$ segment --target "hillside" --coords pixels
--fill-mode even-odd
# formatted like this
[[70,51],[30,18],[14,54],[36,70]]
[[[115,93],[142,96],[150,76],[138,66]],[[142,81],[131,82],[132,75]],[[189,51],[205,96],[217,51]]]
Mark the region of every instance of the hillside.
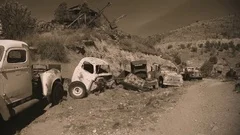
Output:
[[228,38],[228,39],[240,37],[240,15],[231,15],[223,17],[222,17],[209,20],[200,21],[196,22],[184,27],[161,34],[153,36],[157,40],[161,42],[162,43],[174,42],[185,41],[195,41],[199,40],[216,39]]
[[240,8],[240,4],[238,0],[186,0],[181,4],[167,13],[163,15],[159,15],[156,19],[150,20],[146,23],[139,27],[138,33],[142,34],[146,36],[152,34],[162,33],[171,30],[177,29],[177,28],[185,26],[197,21],[202,20],[206,20],[218,17],[225,16],[229,14],[239,13],[240,11],[239,6]]
[[49,32],[45,32],[33,35],[24,39],[31,47],[37,48],[36,52],[33,53],[34,58],[34,63],[43,63],[47,64],[51,63],[62,64],[63,76],[70,78],[75,68],[79,62],[83,57],[96,57],[101,58],[109,62],[112,70],[115,75],[119,73],[119,71],[125,69],[130,70],[130,61],[144,59],[148,60],[149,66],[148,70],[150,70],[150,65],[154,62],[160,63],[172,66],[175,66],[171,61],[164,59],[159,56],[162,53],[157,51],[154,47],[146,46],[141,39],[136,36],[132,36],[116,30],[116,31],[109,30],[108,27],[103,27],[91,29],[87,28],[77,29],[54,30]]
[[155,35],[147,38],[154,40],[156,49],[161,49],[162,53],[172,57],[173,62],[176,58],[180,58],[183,65],[187,64],[189,66],[195,66],[200,67],[209,60],[210,57],[217,57],[217,62],[215,66],[224,65],[225,74],[230,67],[235,67],[235,64],[239,62],[240,52],[240,15],[230,15],[223,17],[209,20],[199,21],[184,27],[159,35]]

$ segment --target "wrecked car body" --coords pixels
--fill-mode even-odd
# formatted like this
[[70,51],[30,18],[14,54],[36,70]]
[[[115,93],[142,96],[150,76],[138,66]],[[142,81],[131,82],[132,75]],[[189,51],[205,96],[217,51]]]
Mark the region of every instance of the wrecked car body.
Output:
[[178,87],[183,85],[183,79],[181,75],[177,73],[178,71],[176,67],[162,66],[159,64],[154,63],[151,68],[151,72],[150,70],[149,74],[151,78],[155,78],[158,79],[159,85],[159,86],[163,87],[170,86],[178,86]]
[[202,80],[203,77],[202,76],[201,72],[198,68],[194,67],[187,67],[183,69],[182,75],[184,80],[190,80],[195,79]]
[[130,64],[131,68],[131,72],[125,70],[122,72],[120,74],[115,80],[116,82],[116,84],[121,84],[126,89],[128,89],[140,91],[146,91],[158,88],[158,83],[157,79],[149,78],[148,79],[147,66],[147,61],[145,60],[140,60],[136,61],[132,61]]
[[69,86],[69,93],[72,98],[79,99],[85,97],[87,94],[88,93],[99,91],[101,92],[102,91],[106,88],[110,88],[114,85],[115,81],[114,83],[112,72],[111,74],[110,69],[109,63],[101,59],[93,57],[86,57],[82,59],[81,60],[75,69],[72,77],[71,82]]

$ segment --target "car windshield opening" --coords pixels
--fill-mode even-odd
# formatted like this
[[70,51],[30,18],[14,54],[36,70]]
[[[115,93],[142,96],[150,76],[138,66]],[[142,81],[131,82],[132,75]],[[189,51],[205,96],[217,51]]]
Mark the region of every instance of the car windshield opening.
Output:
[[110,68],[109,65],[97,65],[96,68],[96,73],[98,74],[105,73],[109,73],[110,72]]

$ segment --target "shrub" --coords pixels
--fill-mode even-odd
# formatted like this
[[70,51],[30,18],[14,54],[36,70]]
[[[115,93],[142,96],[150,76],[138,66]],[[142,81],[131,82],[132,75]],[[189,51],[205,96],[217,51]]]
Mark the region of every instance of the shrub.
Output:
[[203,44],[198,44],[198,47],[201,48],[203,47]]
[[54,20],[59,23],[62,24],[68,19],[68,17],[67,19],[68,15],[67,8],[68,10],[67,3],[66,2],[62,2],[62,4],[61,2],[55,11],[54,14]]
[[186,68],[187,64],[186,62],[182,62],[181,64],[184,68],[185,66]]
[[210,76],[213,69],[214,64],[217,64],[218,60],[216,56],[211,56],[213,57],[210,57],[208,61],[205,61],[203,65],[202,65],[200,69],[202,73],[203,76],[206,77]]
[[11,0],[7,1],[3,4],[0,7],[0,19],[2,23],[2,27],[4,36],[5,38],[14,39],[21,39],[27,35],[31,34],[33,31],[35,26],[36,20],[31,17],[31,13],[28,9],[28,8],[22,5],[15,0]]
[[181,49],[185,49],[187,47],[183,44],[181,44],[180,47]]
[[216,56],[213,56],[209,58],[209,62],[211,62],[213,64],[217,64],[218,60]]
[[191,52],[197,52],[197,47],[192,47]]
[[235,49],[235,46],[233,41],[230,41],[228,44],[229,48]]
[[218,49],[219,47],[219,43],[215,42],[211,42],[213,48]]
[[209,61],[205,61],[203,65],[202,65],[200,69],[202,73],[203,77],[207,77],[211,75],[211,72],[213,68],[214,64]]
[[222,43],[222,47],[224,50],[228,50],[229,49],[229,45],[226,43]]
[[106,46],[104,46],[103,49],[104,52],[108,52],[108,50]]
[[43,60],[47,59],[48,60],[52,60],[60,62],[67,62],[68,60],[67,54],[66,50],[64,46],[60,40],[61,39],[53,38],[44,38],[46,39],[41,40],[40,39],[38,43],[37,44],[38,50],[38,54],[39,54],[41,59]]
[[180,55],[174,55],[173,58],[174,58],[174,62],[178,65],[180,65],[182,62],[180,57],[178,56]]
[[223,48],[221,47],[217,50],[221,52],[223,51]]
[[190,42],[188,45],[187,43],[187,48],[189,48],[189,50],[192,44]]
[[126,50],[124,51],[135,52],[140,52],[146,54],[156,55],[160,55],[161,53],[161,51],[151,47],[144,45],[134,41],[131,39],[124,39],[120,40],[121,49]]
[[240,44],[237,44],[235,49],[238,51],[240,51]]
[[167,49],[168,48],[169,49],[173,48],[173,45],[168,45]]

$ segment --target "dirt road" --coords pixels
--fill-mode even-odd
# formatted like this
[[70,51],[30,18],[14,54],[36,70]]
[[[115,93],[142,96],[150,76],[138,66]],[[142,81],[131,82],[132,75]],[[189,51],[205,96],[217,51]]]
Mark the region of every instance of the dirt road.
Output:
[[240,135],[240,96],[232,91],[234,87],[232,83],[226,82],[222,82],[215,80],[206,79],[202,82],[192,86],[187,89],[187,93],[183,96],[174,109],[161,115],[158,123],[154,125],[150,125],[155,127],[154,131],[140,132],[136,134],[148,134],[157,135],[161,134],[166,135]]
[[202,81],[192,82],[186,82],[184,87],[178,88],[171,88],[161,89],[150,92],[142,93],[117,89],[113,90],[109,90],[97,96],[93,95],[81,100],[74,100],[70,98],[61,104],[52,108],[40,111],[44,106],[34,108],[17,117],[5,125],[5,134],[38,135],[42,134],[47,135],[88,135],[86,134],[101,135],[105,134],[114,135],[147,135],[205,135],[240,135],[240,95],[232,91],[234,87],[233,82],[222,82],[218,80],[206,79]]

